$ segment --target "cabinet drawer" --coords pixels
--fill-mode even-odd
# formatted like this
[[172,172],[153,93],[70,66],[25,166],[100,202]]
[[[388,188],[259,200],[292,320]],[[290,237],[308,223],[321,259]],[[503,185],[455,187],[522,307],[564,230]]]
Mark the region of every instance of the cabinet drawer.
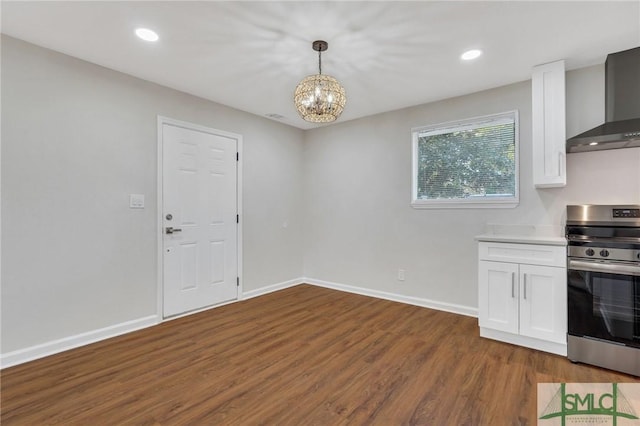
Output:
[[488,242],[479,242],[479,260],[485,260],[503,262],[550,266],[562,267],[566,267],[566,248],[563,246],[552,246],[532,244],[519,244]]

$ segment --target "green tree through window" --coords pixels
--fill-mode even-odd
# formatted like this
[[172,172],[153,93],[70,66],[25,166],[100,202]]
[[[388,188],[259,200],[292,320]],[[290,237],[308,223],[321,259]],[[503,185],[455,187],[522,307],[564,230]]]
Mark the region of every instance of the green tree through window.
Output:
[[516,200],[517,192],[517,160],[516,156],[517,124],[515,112],[454,123],[448,123],[442,127],[435,126],[414,132],[414,174],[414,201],[445,200],[445,201],[490,202],[494,200]]

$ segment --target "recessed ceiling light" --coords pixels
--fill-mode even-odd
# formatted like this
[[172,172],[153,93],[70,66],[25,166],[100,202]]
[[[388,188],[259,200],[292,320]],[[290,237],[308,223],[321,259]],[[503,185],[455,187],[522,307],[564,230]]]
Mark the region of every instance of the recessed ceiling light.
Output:
[[461,59],[466,60],[472,60],[478,58],[482,53],[482,51],[478,49],[472,49],[465,52],[461,55]]
[[159,37],[157,33],[149,29],[145,28],[139,28],[135,30],[135,34],[141,39],[146,41],[153,42],[158,41]]
[[598,144],[598,142],[592,142],[588,144],[591,146],[599,145]]

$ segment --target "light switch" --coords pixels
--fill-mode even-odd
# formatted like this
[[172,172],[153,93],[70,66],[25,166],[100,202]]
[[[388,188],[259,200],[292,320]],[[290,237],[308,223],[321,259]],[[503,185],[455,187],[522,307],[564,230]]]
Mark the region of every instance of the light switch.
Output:
[[144,194],[130,194],[130,202],[129,207],[133,209],[144,209]]

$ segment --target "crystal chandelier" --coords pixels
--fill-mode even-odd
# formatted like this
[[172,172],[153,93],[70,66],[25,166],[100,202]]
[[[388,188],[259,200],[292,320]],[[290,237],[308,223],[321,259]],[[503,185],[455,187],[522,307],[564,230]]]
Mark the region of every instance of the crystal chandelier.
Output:
[[295,90],[294,97],[295,106],[303,119],[310,122],[323,123],[335,121],[343,111],[346,101],[345,90],[335,78],[331,76],[322,74],[321,61],[321,53],[327,50],[328,44],[326,41],[318,40],[312,43],[312,49],[318,52],[319,74],[305,77],[298,85]]

